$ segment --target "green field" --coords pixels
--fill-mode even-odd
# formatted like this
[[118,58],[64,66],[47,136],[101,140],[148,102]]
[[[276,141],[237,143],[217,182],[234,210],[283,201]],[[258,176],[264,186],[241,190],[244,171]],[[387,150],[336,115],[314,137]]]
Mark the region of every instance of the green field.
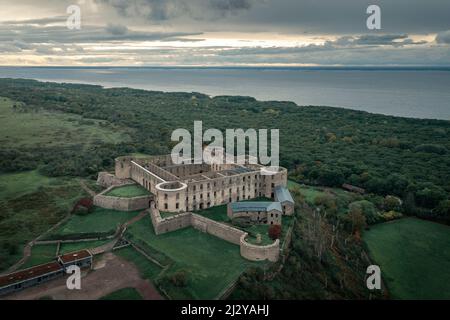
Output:
[[414,218],[406,218],[373,226],[370,231],[365,232],[363,238],[369,249],[371,256],[375,263],[380,264],[382,275],[393,299],[450,299],[450,227],[427,221]]
[[79,199],[87,195],[80,187],[76,179],[68,178],[48,178],[41,175],[36,171],[28,171],[26,172],[0,175],[0,270],[4,270],[21,258],[23,246],[29,241],[41,234],[62,219],[71,209],[74,203]]
[[213,299],[242,273],[248,266],[257,264],[246,260],[240,256],[239,247],[215,237],[192,228],[187,228],[157,236],[155,234],[150,219],[146,218],[139,221],[131,226],[128,230],[129,235],[133,241],[139,240],[144,242],[149,246],[162,252],[175,262],[175,263],[168,272],[174,272],[177,270],[183,270],[187,272],[188,276],[188,285],[184,288],[166,288],[172,298],[177,299],[183,298],[206,299]]
[[115,254],[135,264],[135,266],[140,270],[141,276],[145,279],[155,280],[162,270],[162,268],[154,263],[150,261],[143,255],[131,247],[126,247],[115,251]]
[[216,206],[212,207],[199,211],[195,211],[196,214],[200,215],[215,221],[222,222],[230,222],[230,220],[228,216],[227,215],[227,205],[219,205],[221,206]]
[[36,245],[32,247],[31,255],[27,260],[21,267],[20,269],[26,268],[45,263],[52,261],[55,261],[56,255],[56,250],[57,246],[54,244],[50,244],[52,245]]
[[115,143],[123,141],[129,141],[129,136],[123,131],[111,126],[107,127],[104,121],[85,119],[78,115],[55,112],[42,111],[36,112],[23,112],[20,107],[14,108],[14,103],[8,99],[0,98],[0,145],[6,147],[10,146],[19,147],[41,147],[68,146],[78,144],[94,144],[98,141],[110,143]]
[[136,289],[132,288],[124,288],[111,293],[101,298],[100,300],[140,300],[144,299],[142,297]]
[[147,190],[139,185],[125,185],[127,186],[118,187],[113,189],[105,194],[106,196],[110,196],[128,198],[136,197],[141,196],[145,196],[150,194]]
[[101,208],[97,207],[92,213],[82,216],[78,215],[74,215],[65,223],[56,230],[54,230],[52,234],[64,235],[88,233],[99,233],[115,231],[118,226],[138,215],[139,211],[133,212],[125,212]]

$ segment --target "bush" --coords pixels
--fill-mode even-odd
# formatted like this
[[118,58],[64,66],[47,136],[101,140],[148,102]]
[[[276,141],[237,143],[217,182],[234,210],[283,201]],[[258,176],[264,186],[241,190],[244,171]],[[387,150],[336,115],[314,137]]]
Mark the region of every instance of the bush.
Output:
[[360,200],[362,201],[358,201],[352,202],[349,206],[349,212],[356,209],[356,208],[364,215],[365,219],[368,224],[373,224],[379,222],[381,218],[381,216],[377,211],[375,206],[372,202],[365,200]]
[[90,213],[94,210],[93,200],[89,198],[82,198],[77,202],[73,208],[72,213],[79,215],[86,215]]
[[178,270],[178,271],[174,273],[170,276],[170,280],[174,286],[175,285],[177,287],[186,287],[187,285],[187,272],[183,270]]
[[282,230],[280,225],[270,225],[268,232],[270,238],[273,240],[279,239],[281,235],[281,232]]
[[401,218],[403,215],[399,212],[392,210],[387,212],[386,212],[382,214],[383,219],[386,221],[390,221],[392,220]]

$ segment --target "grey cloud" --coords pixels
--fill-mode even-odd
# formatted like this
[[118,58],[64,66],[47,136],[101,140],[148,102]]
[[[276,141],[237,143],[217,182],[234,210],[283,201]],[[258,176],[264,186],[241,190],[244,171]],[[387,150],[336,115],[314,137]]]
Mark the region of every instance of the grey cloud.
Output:
[[21,41],[21,43],[47,43],[52,42],[69,44],[74,43],[80,43],[106,41],[147,41],[166,40],[188,36],[201,35],[201,33],[169,32],[145,32],[129,30],[119,26],[110,25],[105,28],[94,26],[83,26],[81,30],[70,30],[65,27],[54,26],[50,27],[16,26],[15,30],[8,26],[0,25],[0,42],[5,41]]
[[446,44],[450,44],[450,30],[446,30],[448,31],[443,31],[438,33],[435,40],[436,40],[437,43]]
[[2,24],[11,25],[38,25],[43,26],[51,24],[60,23],[65,23],[67,19],[67,16],[54,16],[56,17],[41,18],[37,19],[17,20],[15,20],[3,21]]
[[128,28],[125,26],[117,24],[108,24],[105,29],[107,32],[113,35],[124,35],[128,33]]
[[187,16],[196,20],[206,20],[226,16],[231,13],[237,13],[237,12],[250,9],[257,0],[134,0],[130,1],[122,0],[95,0],[100,4],[112,7],[121,15],[127,17],[133,17],[137,16],[156,21],[162,21],[180,17],[185,17]]

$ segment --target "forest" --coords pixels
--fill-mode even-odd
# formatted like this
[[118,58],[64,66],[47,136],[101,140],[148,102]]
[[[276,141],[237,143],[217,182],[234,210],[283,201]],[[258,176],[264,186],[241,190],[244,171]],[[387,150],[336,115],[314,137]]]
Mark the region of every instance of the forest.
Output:
[[82,134],[65,138],[64,134],[53,137],[60,143],[44,144],[15,144],[13,137],[3,137],[0,153],[0,169],[2,173],[38,170],[40,174],[51,177],[66,176],[95,178],[98,171],[112,169],[114,158],[120,155],[133,153],[162,154],[170,152],[174,142],[169,141],[173,129],[182,128],[192,131],[195,119],[203,121],[203,129],[214,128],[222,130],[229,128],[280,129],[280,163],[289,169],[290,179],[304,184],[339,188],[344,182],[363,188],[368,192],[380,196],[393,195],[402,199],[406,213],[449,223],[450,203],[448,196],[450,189],[450,122],[441,120],[425,120],[370,114],[365,112],[321,106],[298,106],[292,102],[278,101],[258,101],[251,97],[233,96],[210,97],[200,93],[169,93],[122,88],[107,89],[92,85],[45,83],[32,80],[0,79],[0,96],[14,101],[13,112],[32,114],[46,113],[74,115],[72,121],[80,127],[93,125],[100,130],[114,132],[118,137],[110,141],[95,138],[88,142]]

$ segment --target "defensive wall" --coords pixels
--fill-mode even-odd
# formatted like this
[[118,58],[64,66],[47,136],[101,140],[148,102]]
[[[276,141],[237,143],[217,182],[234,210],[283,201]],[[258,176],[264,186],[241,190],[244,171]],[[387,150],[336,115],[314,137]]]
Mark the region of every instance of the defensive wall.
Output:
[[150,203],[153,199],[153,195],[148,195],[128,198],[124,197],[118,197],[105,195],[109,192],[118,186],[111,186],[99,194],[95,195],[93,201],[95,206],[110,209],[121,211],[135,211],[149,208]]
[[103,187],[108,188],[112,186],[119,186],[124,185],[131,184],[135,183],[132,180],[128,179],[121,179],[115,176],[115,175],[108,172],[99,172],[97,182],[97,184]]
[[151,220],[153,224],[154,230],[157,235],[192,226],[194,228],[203,232],[210,234],[226,241],[240,246],[240,252],[243,257],[252,261],[257,261],[268,260],[274,262],[278,261],[280,248],[280,242],[277,238],[272,244],[263,246],[255,245],[249,243],[245,240],[249,233],[233,227],[207,218],[190,212],[173,215],[163,219],[160,214],[159,210],[152,205],[149,211]]

